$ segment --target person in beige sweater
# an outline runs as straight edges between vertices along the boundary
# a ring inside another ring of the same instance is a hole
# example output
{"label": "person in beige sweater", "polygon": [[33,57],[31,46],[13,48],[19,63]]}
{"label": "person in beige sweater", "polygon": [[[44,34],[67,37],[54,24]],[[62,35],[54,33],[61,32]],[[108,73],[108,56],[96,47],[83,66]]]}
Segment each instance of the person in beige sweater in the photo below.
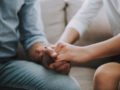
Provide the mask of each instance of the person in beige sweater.
{"label": "person in beige sweater", "polygon": [[[65,31],[59,40],[57,46],[56,44],[55,50],[58,54],[56,61],[56,62],[63,61],[75,62],[80,64],[94,60],[97,58],[99,58],[111,56],[120,55],[120,33],[119,35],[120,29],[120,1],[118,0],[86,0],[83,6],[73,18],[67,26]],[[87,28],[88,28],[88,26],[96,15],[97,15],[97,13],[103,5],[103,3],[105,7],[108,14],[110,24],[115,36],[112,38],[108,40],[94,44],[86,46],[76,46],[70,44],[72,44],[82,36]],[[120,63],[115,61],[115,62],[108,63],[101,66],[97,69],[95,74],[94,77],[94,90],[118,90],[118,87],[120,79]],[[55,65],[53,64],[49,66],[52,67]],[[117,60],[120,61],[120,58]],[[62,43],[59,43],[60,42]]]}

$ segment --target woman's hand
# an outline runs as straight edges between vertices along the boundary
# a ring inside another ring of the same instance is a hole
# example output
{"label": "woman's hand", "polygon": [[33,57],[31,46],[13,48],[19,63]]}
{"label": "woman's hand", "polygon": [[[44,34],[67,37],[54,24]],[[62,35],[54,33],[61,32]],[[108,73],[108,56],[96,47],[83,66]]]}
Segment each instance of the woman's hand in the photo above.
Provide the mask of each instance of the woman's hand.
{"label": "woman's hand", "polygon": [[91,51],[87,50],[87,48],[85,47],[80,47],[72,45],[67,43],[61,42],[62,43],[57,44],[55,50],[58,54],[56,61],[68,61],[78,63],[84,63],[90,60],[91,58]]}

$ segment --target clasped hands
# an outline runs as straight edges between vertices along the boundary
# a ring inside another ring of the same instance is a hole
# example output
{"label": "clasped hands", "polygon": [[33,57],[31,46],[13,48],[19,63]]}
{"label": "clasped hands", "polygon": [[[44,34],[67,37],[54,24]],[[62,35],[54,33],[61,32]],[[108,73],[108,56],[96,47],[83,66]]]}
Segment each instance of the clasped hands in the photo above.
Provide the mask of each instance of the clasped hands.
{"label": "clasped hands", "polygon": [[59,44],[46,47],[44,45],[36,44],[31,48],[29,55],[30,53],[30,57],[38,63],[43,65],[45,68],[50,69],[62,74],[69,74],[71,66],[70,62],[66,61],[57,61],[57,55],[58,57],[59,53],[63,52],[61,50],[61,48],[59,48]]}

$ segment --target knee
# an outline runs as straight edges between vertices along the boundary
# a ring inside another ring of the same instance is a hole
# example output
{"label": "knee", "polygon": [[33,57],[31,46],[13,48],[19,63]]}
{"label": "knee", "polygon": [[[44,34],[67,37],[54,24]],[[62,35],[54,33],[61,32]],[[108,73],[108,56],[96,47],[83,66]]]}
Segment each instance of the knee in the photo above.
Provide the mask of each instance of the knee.
{"label": "knee", "polygon": [[65,82],[63,86],[65,87],[61,87],[63,88],[59,90],[80,90],[80,87],[77,81],[75,81],[75,79],[68,77],[69,80],[65,80],[64,78],[65,81],[63,82]]}
{"label": "knee", "polygon": [[[73,77],[71,77],[71,81],[72,80],[74,84],[69,85],[73,87],[70,88],[74,87],[72,88],[74,89],[68,89],[71,90],[81,90],[80,87],[80,86],[77,80]],[[74,86],[72,86],[72,85],[73,85]]]}
{"label": "knee", "polygon": [[108,63],[110,64],[105,64],[99,67],[96,71],[94,75],[94,82],[100,85],[102,85],[106,83],[106,82],[110,82],[109,81],[114,79],[115,80],[118,76],[118,72],[120,72],[116,70],[115,67],[112,67],[118,64],[114,63]]}
{"label": "knee", "polygon": [[46,69],[39,65],[29,62],[23,61],[17,62],[18,65],[16,66],[16,63],[13,65],[19,69],[17,69],[19,73],[17,77],[22,77],[25,79],[23,80],[17,80],[22,82],[18,82],[22,87],[26,87],[31,90],[31,89],[34,90],[80,90],[79,87],[72,78],[68,77],[69,76],[61,75],[59,74]]}
{"label": "knee", "polygon": [[47,85],[49,89],[47,90],[80,90],[80,87],[77,82],[73,80],[74,79],[67,76],[64,76],[60,75],[60,76],[53,80],[54,81],[48,84]]}

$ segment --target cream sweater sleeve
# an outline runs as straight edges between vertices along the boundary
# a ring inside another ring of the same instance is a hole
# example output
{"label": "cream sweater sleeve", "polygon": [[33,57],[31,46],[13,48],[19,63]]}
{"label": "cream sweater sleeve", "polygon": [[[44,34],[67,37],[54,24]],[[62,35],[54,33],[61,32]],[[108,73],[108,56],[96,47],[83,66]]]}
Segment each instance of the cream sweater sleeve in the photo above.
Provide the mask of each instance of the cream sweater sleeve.
{"label": "cream sweater sleeve", "polygon": [[67,24],[66,30],[71,30],[68,28],[73,28],[79,32],[81,37],[82,34],[83,36],[83,34],[88,27],[88,26],[93,19],[97,14],[100,9],[103,5],[103,1],[101,0],[85,0],[85,1],[83,5],[81,9],[80,7],[80,9],[77,13],[72,19],[68,25]]}

